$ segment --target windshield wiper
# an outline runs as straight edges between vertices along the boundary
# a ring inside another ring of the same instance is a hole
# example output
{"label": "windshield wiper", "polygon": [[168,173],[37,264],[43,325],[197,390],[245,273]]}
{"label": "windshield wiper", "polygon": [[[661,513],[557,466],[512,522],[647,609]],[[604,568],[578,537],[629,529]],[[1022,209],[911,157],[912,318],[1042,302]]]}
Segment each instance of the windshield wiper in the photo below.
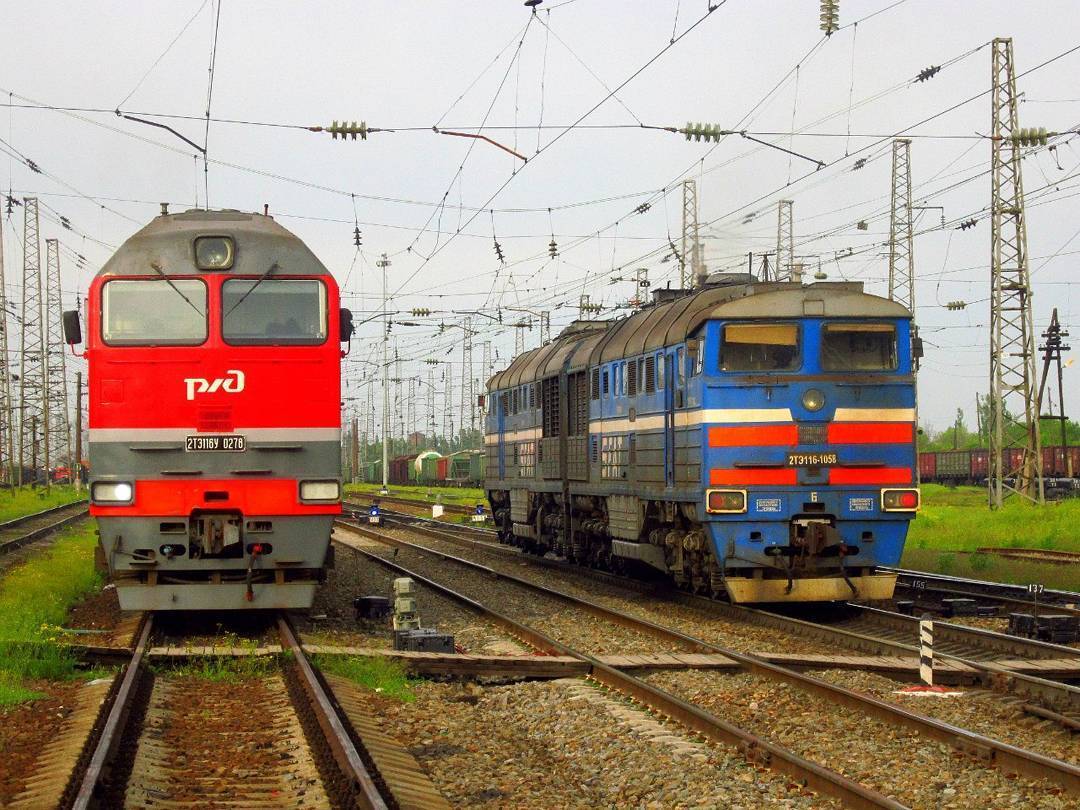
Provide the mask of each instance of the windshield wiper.
{"label": "windshield wiper", "polygon": [[190,306],[202,317],[205,317],[205,313],[201,310],[185,295],[179,290],[173,282],[163,271],[158,262],[154,261],[150,263],[151,268]]}
{"label": "windshield wiper", "polygon": [[280,269],[278,264],[274,262],[265,273],[260,276],[248,291],[224,314],[223,319],[227,317],[241,305],[246,299],[261,283],[278,269]]}

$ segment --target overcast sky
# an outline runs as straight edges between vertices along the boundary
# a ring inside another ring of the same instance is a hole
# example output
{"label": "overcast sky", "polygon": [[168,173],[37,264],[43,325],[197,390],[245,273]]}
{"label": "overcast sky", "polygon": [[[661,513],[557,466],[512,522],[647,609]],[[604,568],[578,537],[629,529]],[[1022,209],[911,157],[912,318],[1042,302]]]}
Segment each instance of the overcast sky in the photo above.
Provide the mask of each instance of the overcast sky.
{"label": "overcast sky", "polygon": [[[437,329],[475,310],[477,377],[483,340],[491,341],[496,369],[514,352],[510,307],[550,310],[554,332],[574,318],[581,293],[610,309],[628,301],[634,285],[612,280],[646,266],[654,288],[677,277],[665,246],[681,234],[681,179],[696,177],[708,269],[742,270],[748,253],[775,249],[777,199],[794,199],[796,253],[831,279],[862,280],[871,293],[886,293],[891,134],[911,134],[916,205],[945,207],[920,212],[915,243],[917,318],[928,345],[919,387],[923,420],[941,428],[961,405],[974,427],[974,394],[988,389],[990,143],[990,96],[962,103],[990,88],[990,39],[1013,36],[1018,73],[1080,45],[1080,3],[840,0],[841,30],[824,40],[812,0],[729,0],[707,16],[705,0],[544,0],[535,18],[520,0],[255,3],[211,0],[158,3],[0,2],[0,101],[24,106],[0,107],[0,137],[47,172],[39,175],[2,150],[0,182],[16,196],[38,195],[43,204],[42,238],[56,236],[64,246],[64,284],[82,296],[95,269],[166,201],[177,209],[209,206],[269,211],[313,248],[344,286],[345,302],[362,322],[381,306],[378,254],[390,255],[391,308],[404,321],[413,307],[429,307],[435,314],[393,327],[404,377],[427,377],[423,359],[452,360],[456,387],[461,367],[461,328]],[[1054,306],[1080,341],[1074,268],[1080,255],[1080,141],[1067,136],[1024,162],[1035,320],[1041,333]],[[1080,49],[1019,79],[1021,125],[1075,132],[1080,119]],[[684,126],[689,120],[748,130],[805,157],[797,157],[733,136],[716,146],[637,126]],[[204,142],[208,71],[215,21],[218,32],[211,112],[210,124],[208,178],[192,146],[164,130],[118,118],[115,109],[167,123],[199,145]],[[362,396],[377,350],[378,323],[362,325],[349,362],[349,396]],[[22,218],[20,208],[4,227],[8,296],[18,298]],[[302,128],[344,119],[395,130],[344,143]],[[475,132],[485,123],[490,137],[528,161],[485,142],[439,134],[430,127]],[[1066,403],[1080,408],[1080,367],[1066,370]],[[107,112],[71,112],[27,108],[28,103]],[[945,66],[925,83],[911,80],[929,66]],[[960,312],[945,309],[949,300],[970,303]],[[971,216],[978,224],[960,231],[955,224]],[[364,246],[352,245],[357,222]]]}

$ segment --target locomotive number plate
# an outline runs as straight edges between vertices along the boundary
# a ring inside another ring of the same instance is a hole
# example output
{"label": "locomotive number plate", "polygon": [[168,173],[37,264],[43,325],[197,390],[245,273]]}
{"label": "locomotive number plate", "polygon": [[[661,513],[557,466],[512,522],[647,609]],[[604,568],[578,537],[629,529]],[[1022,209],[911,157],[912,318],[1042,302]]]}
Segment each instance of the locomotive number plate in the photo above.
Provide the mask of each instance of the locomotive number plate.
{"label": "locomotive number plate", "polygon": [[787,453],[787,466],[832,466],[838,464],[838,458],[836,453]]}
{"label": "locomotive number plate", "polygon": [[186,451],[192,451],[241,452],[246,450],[246,440],[244,435],[219,435],[208,434],[204,435],[190,435],[186,437]]}

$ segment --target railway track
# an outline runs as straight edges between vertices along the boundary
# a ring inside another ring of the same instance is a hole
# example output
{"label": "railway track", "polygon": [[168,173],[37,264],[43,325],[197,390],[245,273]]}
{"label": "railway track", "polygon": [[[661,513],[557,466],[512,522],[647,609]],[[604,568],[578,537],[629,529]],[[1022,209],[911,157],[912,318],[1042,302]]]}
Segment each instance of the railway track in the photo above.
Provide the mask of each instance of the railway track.
{"label": "railway track", "polygon": [[9,553],[31,542],[63,528],[87,516],[88,508],[86,501],[78,501],[46,509],[42,511],[0,523],[0,556]]}
{"label": "railway track", "polygon": [[[773,628],[876,655],[918,655],[918,618],[855,604],[848,604],[842,612],[827,620],[810,621],[754,608],[733,605],[671,589],[659,589],[629,578],[586,569],[559,561],[522,554],[515,549],[494,542],[495,532],[464,526],[451,526],[424,518],[390,514],[387,519],[401,523],[431,538],[467,545],[487,552],[649,593],[659,598],[673,600],[720,615]],[[936,653],[967,669],[989,687],[1016,692],[1027,698],[1035,698],[1080,719],[1080,691],[1055,682],[1053,678],[1060,672],[1075,679],[1080,651],[1067,647],[945,622],[936,622]],[[1012,671],[1023,658],[1067,662],[1056,671],[1052,665],[1030,667],[1037,673],[1033,676]]]}
{"label": "railway track", "polygon": [[[979,603],[999,604],[1006,610],[1030,610],[1033,605],[1033,599],[1025,586],[1006,583],[995,583],[933,573],[890,568],[881,568],[898,574],[897,589],[915,602],[917,606],[933,608],[947,598],[970,598]],[[1039,609],[1051,609],[1055,612],[1080,616],[1080,593],[1047,589],[1038,594]]]}
{"label": "railway track", "polygon": [[[587,617],[602,618],[616,628],[632,627],[655,638],[666,635],[672,644],[687,644],[728,658],[757,679],[770,685],[783,684],[806,693],[808,703],[818,702],[834,715],[841,713],[856,727],[877,726],[890,729],[893,736],[916,732],[911,744],[924,744],[928,740],[942,741],[961,751],[978,752],[1002,770],[1048,781],[1061,790],[1080,795],[1080,769],[1076,765],[1015,747],[918,714],[905,708],[769,662],[755,655],[743,653],[606,606],[448,553],[411,543],[368,528],[350,525],[347,529],[405,551],[407,557],[429,568],[432,556],[438,558],[437,572],[447,571],[446,563],[462,571],[470,571],[540,596],[545,600],[556,599]],[[712,740],[747,745],[747,732],[738,729],[722,734],[717,730],[717,717],[604,663],[598,656],[570,647],[565,638],[554,638],[457,590],[466,580],[465,574],[457,575],[453,589],[378,553],[361,548],[361,552],[422,582],[463,603],[468,604],[544,651],[574,656],[589,663],[591,676],[606,686],[627,695]],[[814,788],[838,797],[842,788],[828,775],[817,773]],[[798,753],[773,751],[770,756],[786,763],[786,767],[802,768],[791,757],[799,758]],[[511,595],[499,592],[500,605],[515,603]],[[848,794],[842,800],[852,802],[856,798]],[[768,744],[759,737],[755,746]]]}
{"label": "railway track", "polygon": [[[274,625],[280,643],[264,650],[270,657],[266,675],[246,684],[191,679],[151,664],[156,655],[176,661],[169,648],[152,647],[156,629],[152,614],[146,617],[124,669],[100,694],[101,706],[87,706],[65,738],[49,749],[12,807],[199,807],[218,802],[231,806],[406,808],[448,807],[411,755],[369,720],[354,695],[358,687],[343,679],[323,676],[311,662],[285,614],[278,613]],[[229,650],[181,649],[179,658],[229,654]],[[261,651],[233,649],[230,653],[256,654]]]}

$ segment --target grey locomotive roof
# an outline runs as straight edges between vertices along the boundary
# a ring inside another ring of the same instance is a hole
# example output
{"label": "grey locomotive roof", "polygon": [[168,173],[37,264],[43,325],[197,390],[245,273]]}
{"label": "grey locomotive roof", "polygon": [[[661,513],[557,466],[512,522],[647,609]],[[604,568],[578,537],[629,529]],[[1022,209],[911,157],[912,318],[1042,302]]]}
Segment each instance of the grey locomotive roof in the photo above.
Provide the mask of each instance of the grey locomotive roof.
{"label": "grey locomotive roof", "polygon": [[234,265],[224,274],[262,275],[274,262],[278,264],[275,276],[328,273],[327,269],[301,240],[267,215],[246,213],[233,210],[191,210],[182,213],[161,215],[130,237],[99,271],[98,275],[158,275],[150,263],[155,263],[165,275],[191,274],[196,271],[194,263],[194,239],[199,236],[231,236],[236,247]]}
{"label": "grey locomotive roof", "polygon": [[545,346],[516,357],[505,370],[494,375],[488,382],[488,390],[496,390],[534,381],[558,373],[569,355],[569,371],[576,371],[604,362],[634,356],[685,340],[710,319],[728,319],[829,317],[908,318],[912,315],[905,307],[891,300],[865,293],[860,282],[820,282],[808,285],[786,282],[750,283],[740,278],[735,283],[706,287],[701,291],[647,307],[631,316],[609,321],[576,321]]}

